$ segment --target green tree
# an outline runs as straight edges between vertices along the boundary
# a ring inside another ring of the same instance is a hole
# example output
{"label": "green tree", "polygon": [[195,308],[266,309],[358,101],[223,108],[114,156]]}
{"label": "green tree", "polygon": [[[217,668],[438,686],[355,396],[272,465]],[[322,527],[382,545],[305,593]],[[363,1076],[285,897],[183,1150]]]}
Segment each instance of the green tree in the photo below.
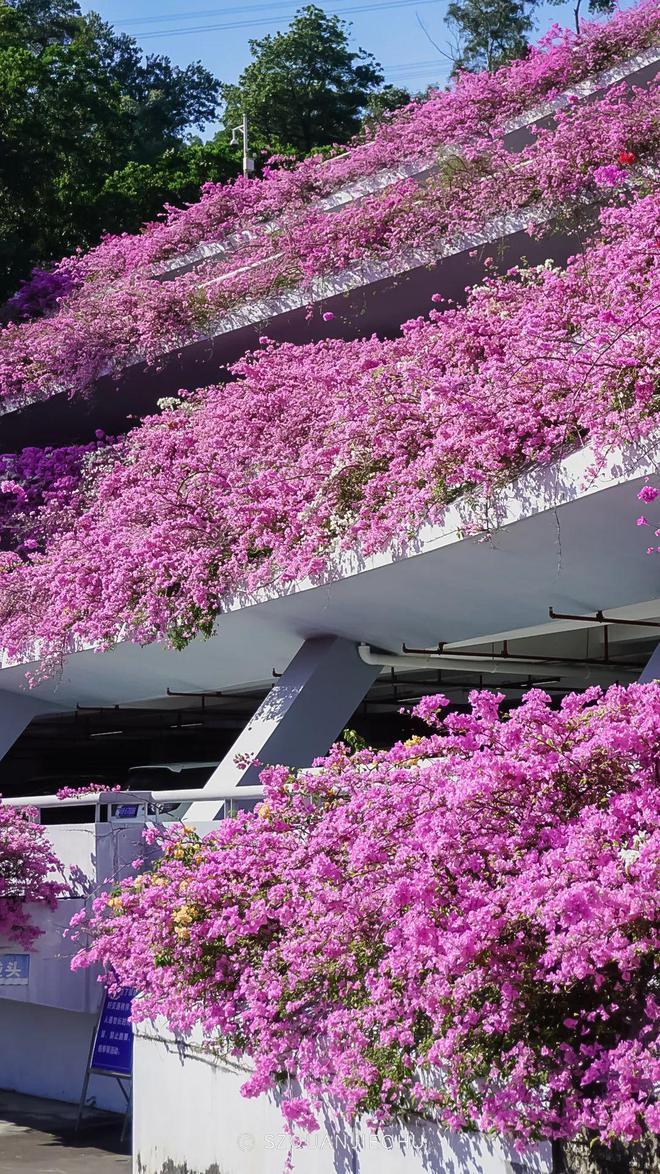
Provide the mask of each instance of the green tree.
{"label": "green tree", "polygon": [[493,70],[512,59],[525,56],[528,50],[528,35],[533,27],[531,12],[533,5],[523,0],[452,0],[448,7],[445,20],[456,37],[459,47],[452,73],[462,70],[476,71],[484,69]]}
{"label": "green tree", "polygon": [[[492,70],[515,58],[524,57],[528,51],[528,37],[534,26],[533,13],[543,0],[452,0],[448,7],[445,20],[456,39],[458,47],[453,70],[454,74],[462,69],[473,71],[485,69]],[[606,14],[615,11],[616,0],[576,0],[573,11],[576,31],[580,32],[582,7],[591,14]],[[561,5],[565,0],[547,0],[550,5]]]}
{"label": "green tree", "polygon": [[349,26],[337,16],[327,14],[313,4],[300,9],[286,31],[249,42],[253,59],[241,75],[237,84],[221,87],[226,103],[225,126],[229,128],[240,123],[242,112],[247,113],[252,130],[277,150],[292,148],[302,153],[337,142],[346,142],[360,127],[360,116],[371,96],[383,86],[383,72],[373,56],[361,49],[352,52],[349,43]]}
{"label": "green tree", "polygon": [[[610,14],[615,10],[616,4],[616,0],[590,0],[585,7],[589,14]],[[573,11],[576,32],[579,34],[581,29],[581,14],[583,0],[576,0]],[[565,0],[548,0],[548,3],[555,5],[561,4]]]}
{"label": "green tree", "polygon": [[155,218],[167,202],[182,205],[196,200],[202,183],[225,181],[237,175],[241,166],[241,151],[231,147],[224,135],[218,135],[212,141],[204,143],[197,141],[168,148],[152,162],[130,162],[107,177],[96,199],[96,206],[99,220],[110,230],[137,231],[143,223]]}
{"label": "green tree", "polygon": [[388,84],[370,95],[365,105],[363,113],[363,124],[372,128],[378,125],[391,112],[397,110],[411,101],[411,95],[407,89],[390,84]]}
{"label": "green tree", "polygon": [[[220,83],[198,62],[182,70],[160,55],[143,58],[138,45],[128,36],[118,35],[94,13],[83,16],[75,0],[0,0],[0,297],[12,291],[34,264],[42,265],[76,247],[94,243],[106,227],[124,227],[123,223],[107,224],[107,203],[100,197],[108,178],[130,164],[153,165],[165,152],[182,150],[189,126],[202,126],[216,114]],[[132,209],[128,220],[136,220]]]}

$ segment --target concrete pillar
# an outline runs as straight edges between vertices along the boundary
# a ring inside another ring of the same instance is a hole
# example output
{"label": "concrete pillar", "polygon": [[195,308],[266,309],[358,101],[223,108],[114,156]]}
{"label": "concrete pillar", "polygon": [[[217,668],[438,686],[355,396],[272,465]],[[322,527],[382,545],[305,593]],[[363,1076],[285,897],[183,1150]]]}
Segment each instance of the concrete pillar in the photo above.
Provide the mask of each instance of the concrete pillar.
{"label": "concrete pillar", "polygon": [[[309,766],[314,758],[324,755],[354,712],[380,671],[380,666],[368,665],[359,658],[356,643],[339,637],[322,637],[307,640],[277,682],[206,784],[211,798],[215,789],[235,787],[240,795],[240,786],[257,784],[260,766],[244,765],[256,759],[262,764],[283,764],[300,767]],[[214,818],[209,804],[204,800],[192,804],[186,815],[186,820]]]}
{"label": "concrete pillar", "polygon": [[644,669],[639,678],[639,683],[649,683],[660,679],[660,642],[656,646]]}
{"label": "concrete pillar", "polygon": [[59,711],[58,707],[37,698],[24,695],[0,691],[0,759],[2,759],[33,718],[52,711]]}

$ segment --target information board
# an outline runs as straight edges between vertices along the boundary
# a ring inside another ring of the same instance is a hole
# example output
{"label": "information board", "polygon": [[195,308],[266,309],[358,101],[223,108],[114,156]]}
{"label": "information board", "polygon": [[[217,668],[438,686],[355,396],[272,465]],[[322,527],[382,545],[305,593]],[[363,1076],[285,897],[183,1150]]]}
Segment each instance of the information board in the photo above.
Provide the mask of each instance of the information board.
{"label": "information board", "polygon": [[105,1073],[109,1075],[130,1077],[132,1070],[133,1035],[129,1019],[134,991],[126,989],[111,997],[106,990],[100,1014],[89,1067],[91,1071]]}
{"label": "information board", "polygon": [[25,953],[2,953],[0,957],[0,986],[16,986],[20,985],[27,986],[29,982],[30,955]]}

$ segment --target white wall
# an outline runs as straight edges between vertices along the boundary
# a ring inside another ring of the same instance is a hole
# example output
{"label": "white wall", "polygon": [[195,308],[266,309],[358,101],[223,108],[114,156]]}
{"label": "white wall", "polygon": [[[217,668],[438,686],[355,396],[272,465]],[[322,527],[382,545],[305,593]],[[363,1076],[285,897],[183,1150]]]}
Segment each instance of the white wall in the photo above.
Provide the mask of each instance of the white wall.
{"label": "white wall", "polygon": [[71,959],[80,947],[65,935],[71,919],[84,905],[82,897],[58,900],[56,910],[35,906],[30,909],[31,920],[43,931],[28,951],[8,939],[0,937],[0,953],[30,953],[29,982],[24,986],[0,986],[0,1006],[6,1002],[29,1003],[79,1012],[94,1012],[99,1005],[101,992],[97,980],[97,972],[88,969],[71,972]]}
{"label": "white wall", "polygon": [[[78,1103],[83,1082],[91,1038],[102,996],[96,968],[71,972],[71,959],[80,946],[65,935],[72,916],[85,905],[83,895],[59,900],[55,910],[34,906],[29,910],[34,923],[43,931],[29,951],[0,936],[0,953],[30,953],[29,981],[27,985],[0,985],[0,1088]],[[70,868],[75,868],[76,892],[96,894],[107,876],[122,877],[130,868],[130,862],[138,855],[143,824],[133,821],[129,824],[56,825],[45,829],[55,852],[63,863],[66,880],[71,880]],[[124,1112],[125,1103],[114,1078],[93,1076],[88,1093],[99,1107]],[[53,879],[63,879],[55,873]]]}
{"label": "white wall", "polygon": [[96,968],[71,972],[71,960],[81,945],[66,935],[72,917],[85,906],[85,895],[92,896],[102,891],[106,880],[123,878],[131,872],[131,861],[148,853],[141,841],[144,822],[135,820],[124,823],[110,822],[85,825],[55,825],[44,829],[63,867],[62,873],[52,873],[52,879],[72,882],[73,891],[81,895],[58,900],[55,911],[35,905],[30,908],[31,918],[42,932],[29,951],[0,936],[0,952],[30,953],[29,983],[25,986],[0,986],[0,1001],[9,1000],[87,1013],[97,1011],[101,995]]}
{"label": "white wall", "polygon": [[[144,1024],[136,1029],[134,1060],[134,1112],[133,1149],[135,1174],[247,1174],[282,1174],[289,1144],[276,1103],[269,1098],[244,1099],[238,1090],[248,1075],[247,1070],[215,1061],[194,1046],[181,1045],[160,1025]],[[522,1155],[495,1139],[450,1133],[424,1125],[414,1130],[392,1129],[375,1136],[365,1129],[327,1127],[312,1135],[307,1146],[294,1153],[295,1174],[528,1174],[551,1174],[550,1146],[540,1146]]]}
{"label": "white wall", "polygon": [[[75,1103],[79,1102],[96,1015],[81,1013],[0,999],[0,1088]],[[87,1098],[94,1097],[97,1107],[124,1112],[124,1102],[116,1082],[112,1078],[92,1076]]]}

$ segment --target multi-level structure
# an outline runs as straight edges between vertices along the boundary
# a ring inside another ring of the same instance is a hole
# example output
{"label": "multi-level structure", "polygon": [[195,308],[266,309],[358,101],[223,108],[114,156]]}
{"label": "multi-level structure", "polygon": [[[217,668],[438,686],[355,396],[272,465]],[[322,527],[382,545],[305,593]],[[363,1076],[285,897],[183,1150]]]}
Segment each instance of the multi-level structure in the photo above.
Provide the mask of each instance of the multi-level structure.
{"label": "multi-level structure", "polygon": [[[610,403],[611,430],[558,435],[568,416],[550,420],[534,405],[539,430],[557,425],[551,439],[527,437],[493,475],[482,496],[474,478],[450,480],[441,509],[415,507],[408,532],[397,522],[380,545],[331,539],[309,573],[235,580],[212,630],[179,647],[116,613],[111,648],[99,652],[81,603],[74,646],[60,627],[47,653],[67,652],[60,668],[27,687],[47,640],[43,615],[34,628],[38,636],[33,656],[13,648],[0,672],[0,791],[12,802],[60,809],[50,834],[63,863],[81,870],[75,895],[44,916],[45,931],[32,957],[30,986],[0,989],[3,1038],[0,1084],[75,1098],[98,992],[89,973],[70,975],[60,932],[86,891],[130,865],[145,812],[99,804],[111,819],[69,825],[55,780],[84,783],[91,778],[126,784],[128,767],[161,764],[155,787],[141,772],[135,790],[160,791],[160,802],[181,803],[175,774],[168,790],[165,763],[196,768],[188,806],[179,809],[192,822],[220,818],[232,796],[251,798],[259,779],[253,760],[308,766],[349,724],[384,742],[405,727],[400,706],[438,687],[460,706],[471,688],[488,682],[513,701],[532,683],[558,696],[574,688],[637,680],[660,633],[660,600],[655,559],[648,557],[635,524],[636,494],[657,469],[654,434],[647,421],[635,433],[633,399]],[[497,318],[496,298],[468,317],[486,275],[496,291],[509,278],[539,298],[538,352],[529,359],[582,366],[585,395],[592,395],[593,371],[611,392],[607,360],[624,335],[638,381],[653,377],[651,280],[638,319],[603,318],[603,339],[594,343],[598,305],[554,324],[551,340],[548,286],[533,268],[551,260],[575,285],[603,280],[594,297],[610,312],[619,292],[608,258],[652,224],[660,22],[652,4],[620,17],[606,29],[403,113],[373,139],[330,162],[213,191],[199,205],[146,232],[141,238],[106,242],[89,257],[63,265],[60,297],[46,316],[7,329],[2,354],[1,450],[90,445],[97,432],[131,433],[131,460],[140,460],[141,418],[181,388],[205,387],[230,378],[227,367],[255,348],[261,351],[256,377],[242,368],[230,377],[246,381],[245,409],[269,362],[290,362],[290,389],[300,375],[296,351],[277,352],[272,341],[308,347],[325,339],[346,340],[346,349],[312,351],[306,379],[318,361],[331,398],[331,363],[385,338],[377,363],[391,386],[430,353],[449,323]],[[460,377],[478,382],[507,372],[506,356],[477,345],[466,374],[466,350],[454,343]],[[446,357],[405,385],[413,396],[431,395],[442,374],[453,375]],[[470,436],[471,460],[501,440],[494,425]],[[40,532],[47,560],[62,540],[51,514]],[[411,424],[383,399],[382,427],[388,433]],[[356,515],[378,467],[366,473],[349,506]],[[15,596],[6,623],[30,631]],[[624,219],[614,229],[597,225],[604,205]],[[402,323],[433,311],[429,324],[400,336]],[[44,498],[28,503],[32,519],[43,516]],[[347,368],[338,377],[342,395],[351,386]],[[364,393],[355,362],[355,396]]]}

